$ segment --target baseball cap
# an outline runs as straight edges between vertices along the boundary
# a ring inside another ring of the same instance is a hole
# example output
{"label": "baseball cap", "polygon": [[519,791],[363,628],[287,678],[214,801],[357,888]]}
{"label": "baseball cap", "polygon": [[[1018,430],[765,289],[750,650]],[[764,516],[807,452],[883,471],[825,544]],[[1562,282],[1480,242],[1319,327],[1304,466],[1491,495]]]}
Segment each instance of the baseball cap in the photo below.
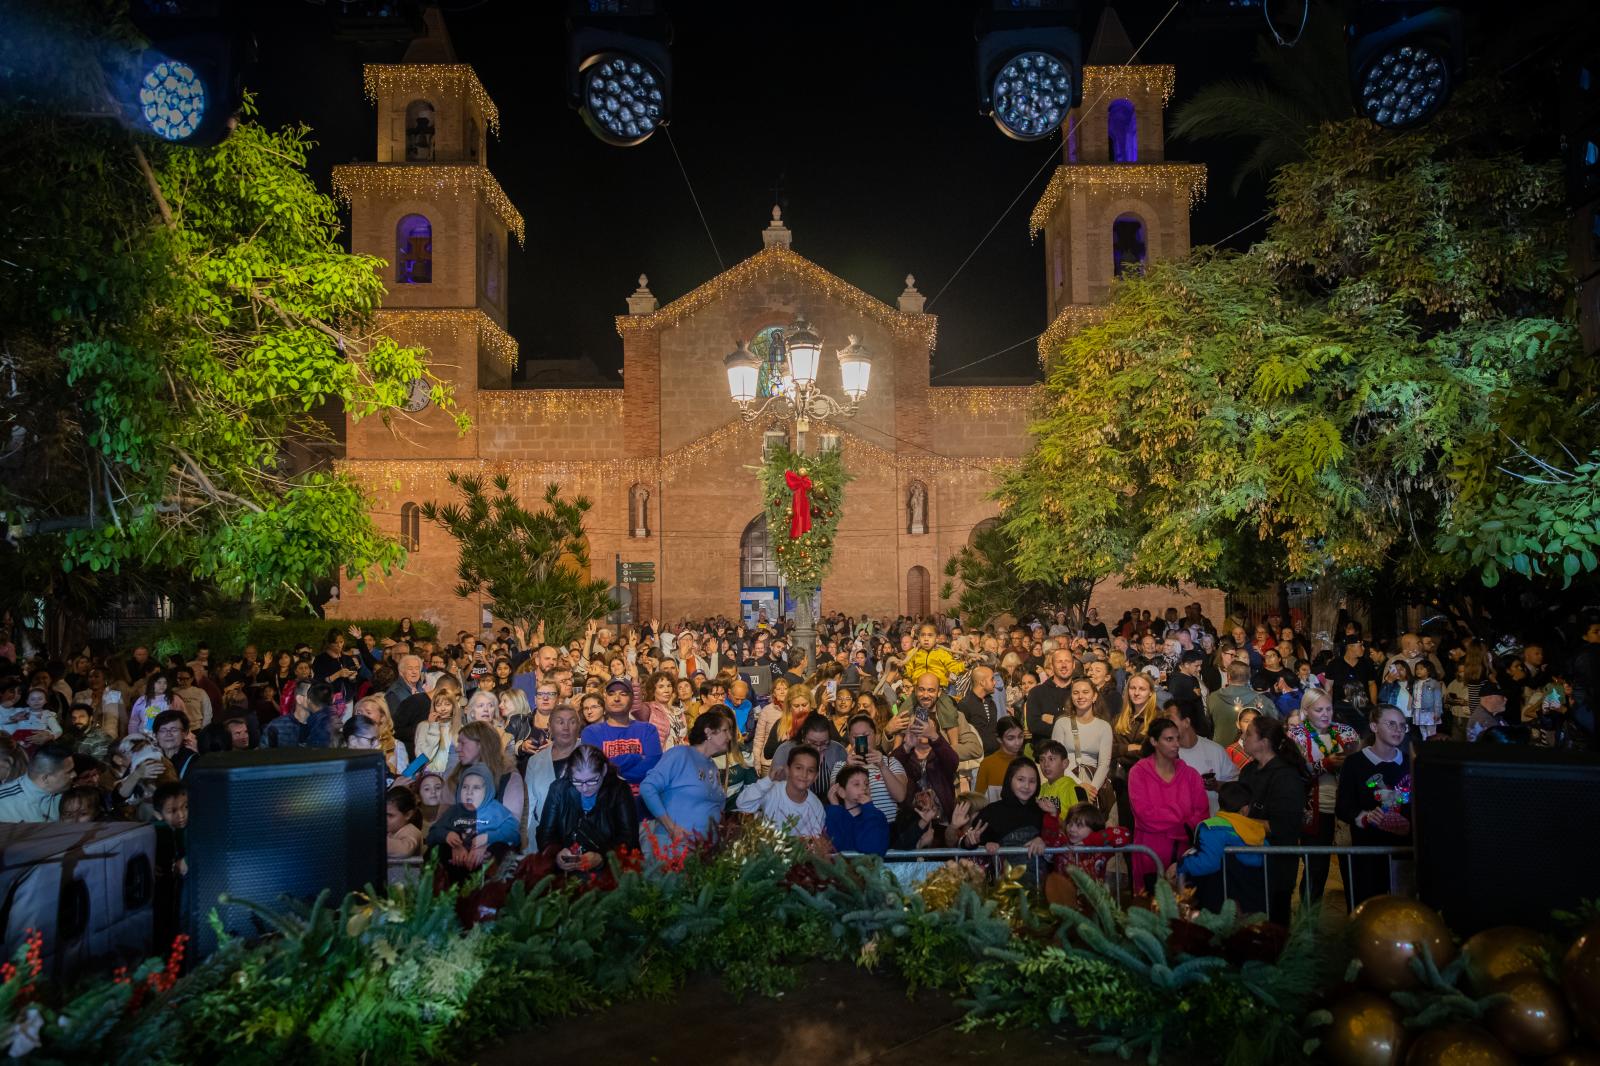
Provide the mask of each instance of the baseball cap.
{"label": "baseball cap", "polygon": [[622,678],[615,678],[606,684],[605,691],[609,692],[615,689],[619,689],[627,692],[631,695],[633,691],[632,683],[628,679]]}

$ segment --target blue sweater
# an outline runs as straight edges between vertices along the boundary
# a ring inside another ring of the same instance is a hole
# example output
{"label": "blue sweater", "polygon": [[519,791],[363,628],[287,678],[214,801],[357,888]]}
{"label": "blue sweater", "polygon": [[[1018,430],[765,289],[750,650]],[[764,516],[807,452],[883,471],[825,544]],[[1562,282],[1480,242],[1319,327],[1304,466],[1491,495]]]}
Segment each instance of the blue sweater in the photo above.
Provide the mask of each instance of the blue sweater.
{"label": "blue sweater", "polygon": [[637,787],[662,758],[660,734],[656,727],[649,722],[631,721],[625,726],[615,726],[603,720],[585,727],[581,736],[582,742],[599,748],[624,781]]}
{"label": "blue sweater", "polygon": [[640,797],[651,815],[658,818],[664,814],[689,833],[707,834],[713,822],[720,819],[725,800],[719,773],[712,760],[688,745],[681,745],[668,751],[647,774],[640,787]]}
{"label": "blue sweater", "polygon": [[870,803],[861,806],[854,815],[844,805],[828,805],[825,810],[827,834],[838,851],[882,855],[887,852],[889,843],[889,824],[883,813]]}

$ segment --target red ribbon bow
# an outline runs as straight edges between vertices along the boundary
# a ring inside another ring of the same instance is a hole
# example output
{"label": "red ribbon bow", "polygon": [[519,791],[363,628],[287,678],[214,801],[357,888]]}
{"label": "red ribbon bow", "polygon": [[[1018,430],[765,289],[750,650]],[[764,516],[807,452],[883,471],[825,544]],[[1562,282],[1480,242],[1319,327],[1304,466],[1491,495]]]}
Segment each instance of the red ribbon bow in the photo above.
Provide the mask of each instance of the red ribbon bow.
{"label": "red ribbon bow", "polygon": [[808,492],[813,486],[812,480],[804,475],[791,471],[785,471],[786,484],[793,494],[789,539],[797,539],[812,529]]}

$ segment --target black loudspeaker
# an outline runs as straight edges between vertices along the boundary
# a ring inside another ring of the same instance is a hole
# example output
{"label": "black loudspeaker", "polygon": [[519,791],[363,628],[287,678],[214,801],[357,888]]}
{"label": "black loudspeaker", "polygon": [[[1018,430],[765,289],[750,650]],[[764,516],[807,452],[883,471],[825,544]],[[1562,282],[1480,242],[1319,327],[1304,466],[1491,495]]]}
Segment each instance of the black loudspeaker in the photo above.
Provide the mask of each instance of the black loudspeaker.
{"label": "black loudspeaker", "polygon": [[166,947],[153,944],[156,831],[148,825],[133,823],[0,823],[0,931],[5,959],[9,959],[31,931],[40,933],[44,977],[63,984],[79,973],[104,973],[119,965],[135,965]]}
{"label": "black loudspeaker", "polygon": [[1552,910],[1576,911],[1582,900],[1594,897],[1600,885],[1600,807],[1595,798],[1600,785],[1600,754],[1501,744],[1431,742],[1422,744],[1414,767],[1412,796],[1419,898],[1439,911],[1458,935],[1467,936],[1488,927],[1509,924],[1558,929]]}
{"label": "black loudspeaker", "polygon": [[226,933],[247,938],[267,932],[267,927],[248,907],[218,903],[222,895],[266,906],[281,906],[286,898],[310,902],[325,889],[337,900],[367,885],[383,886],[386,874],[384,762],[379,752],[292,748],[221,753],[200,757],[186,775],[191,813],[187,839],[189,878],[185,888],[184,923],[193,940],[195,958],[205,958],[218,944],[209,915],[215,910]]}

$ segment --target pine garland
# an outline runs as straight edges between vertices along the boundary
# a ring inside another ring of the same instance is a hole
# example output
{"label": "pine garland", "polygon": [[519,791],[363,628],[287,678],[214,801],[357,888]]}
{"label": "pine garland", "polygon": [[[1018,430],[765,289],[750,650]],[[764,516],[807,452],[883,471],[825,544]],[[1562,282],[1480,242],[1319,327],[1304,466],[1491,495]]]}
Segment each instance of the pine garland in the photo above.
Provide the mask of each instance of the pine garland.
{"label": "pine garland", "polygon": [[[830,569],[837,529],[841,517],[845,485],[854,478],[845,468],[841,453],[837,450],[814,456],[806,456],[794,452],[785,445],[773,446],[759,473],[768,527],[768,542],[791,593],[808,593],[818,588]],[[810,491],[811,529],[796,539],[788,536],[793,495],[784,477],[791,470],[808,477],[813,484]]]}

